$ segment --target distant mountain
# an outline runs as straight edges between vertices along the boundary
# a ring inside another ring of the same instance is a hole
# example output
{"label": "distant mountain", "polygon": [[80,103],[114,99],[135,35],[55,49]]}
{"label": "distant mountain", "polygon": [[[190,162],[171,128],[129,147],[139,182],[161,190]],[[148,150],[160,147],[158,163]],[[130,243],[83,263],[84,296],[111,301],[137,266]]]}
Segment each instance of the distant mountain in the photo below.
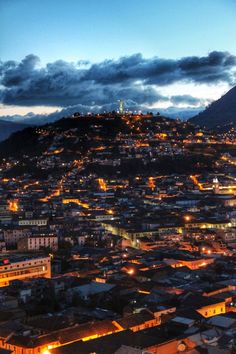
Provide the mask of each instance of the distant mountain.
{"label": "distant mountain", "polygon": [[190,118],[203,111],[205,107],[201,107],[185,108],[174,107],[170,107],[168,108],[159,110],[162,115],[175,119],[180,119],[184,121],[189,119]]}
{"label": "distant mountain", "polygon": [[8,122],[15,123],[25,124],[28,126],[38,126],[50,123],[60,119],[64,116],[63,113],[61,115],[59,110],[50,114],[35,114],[31,112],[30,112],[25,115],[18,115],[18,114],[11,116],[7,115],[3,116],[0,116],[0,121],[3,120]]}
{"label": "distant mountain", "polygon": [[[90,107],[83,107],[80,105],[76,105],[74,106],[70,106],[65,108],[61,110],[58,110],[52,113],[48,114],[35,114],[30,112],[25,115],[18,115],[18,114],[11,116],[0,116],[0,121],[2,120],[10,122],[21,123],[26,124],[29,126],[40,126],[51,123],[56,122],[64,117],[68,117],[72,116],[74,112],[81,112],[82,116],[85,109],[85,113],[86,112],[90,111]],[[174,119],[178,118],[182,120],[186,120],[194,116],[204,109],[204,107],[189,108],[169,107],[165,109],[152,109],[152,111],[155,115],[158,112],[165,117],[169,117]],[[102,113],[101,109],[97,106],[92,112]],[[114,107],[107,106],[106,112],[112,111]]]}
{"label": "distant mountain", "polygon": [[209,128],[214,128],[218,126],[223,127],[227,125],[236,125],[236,86],[235,86],[218,100],[211,103],[209,107],[208,107],[202,112],[195,116],[189,120],[191,123]]}
{"label": "distant mountain", "polygon": [[1,120],[0,121],[0,141],[6,140],[12,133],[22,130],[28,127],[28,125],[27,124],[12,122]]}

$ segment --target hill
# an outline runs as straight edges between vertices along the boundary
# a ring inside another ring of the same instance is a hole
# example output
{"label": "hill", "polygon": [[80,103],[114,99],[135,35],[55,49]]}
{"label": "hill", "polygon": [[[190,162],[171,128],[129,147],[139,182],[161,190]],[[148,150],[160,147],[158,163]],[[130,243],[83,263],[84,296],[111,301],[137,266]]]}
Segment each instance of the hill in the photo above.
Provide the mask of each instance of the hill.
{"label": "hill", "polygon": [[40,127],[29,127],[13,134],[6,140],[0,143],[0,159],[10,158],[11,163],[4,174],[5,178],[30,175],[37,179],[55,178],[60,180],[75,168],[79,169],[81,176],[95,175],[99,177],[110,176],[129,178],[129,176],[140,174],[150,176],[160,173],[192,173],[210,168],[214,159],[213,155],[201,156],[190,149],[186,154],[182,153],[181,145],[188,135],[194,137],[199,130],[190,123],[172,119],[150,113],[145,115],[130,115],[120,116],[113,112],[111,113],[81,116],[78,112],[72,116]]}
{"label": "hill", "polygon": [[6,140],[12,133],[22,130],[28,127],[28,125],[27,124],[12,122],[1,120],[0,121],[0,141]]}
{"label": "hill", "polygon": [[236,86],[235,86],[218,100],[214,102],[202,112],[195,116],[189,120],[191,123],[209,128],[215,128],[219,126],[222,127],[229,125],[236,125]]}
{"label": "hill", "polygon": [[19,157],[25,154],[32,156],[37,156],[48,150],[60,149],[67,150],[71,153],[74,151],[81,151],[84,149],[88,148],[87,144],[94,144],[93,138],[99,135],[101,139],[113,138],[120,132],[126,132],[128,129],[127,125],[119,118],[98,118],[94,116],[86,117],[82,117],[78,116],[77,118],[64,118],[53,123],[38,127],[32,127],[30,126],[21,131],[17,131],[4,141],[0,142],[0,156],[17,156]]}

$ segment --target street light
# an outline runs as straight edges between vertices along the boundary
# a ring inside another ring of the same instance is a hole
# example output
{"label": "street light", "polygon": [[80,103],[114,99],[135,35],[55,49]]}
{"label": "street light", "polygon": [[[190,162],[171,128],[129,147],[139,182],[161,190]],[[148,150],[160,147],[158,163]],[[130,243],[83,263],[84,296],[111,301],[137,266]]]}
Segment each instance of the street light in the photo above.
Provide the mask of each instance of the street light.
{"label": "street light", "polygon": [[[133,275],[134,273],[134,269],[132,268],[127,271],[127,272],[129,275]],[[47,353],[46,352],[46,354],[47,354]]]}

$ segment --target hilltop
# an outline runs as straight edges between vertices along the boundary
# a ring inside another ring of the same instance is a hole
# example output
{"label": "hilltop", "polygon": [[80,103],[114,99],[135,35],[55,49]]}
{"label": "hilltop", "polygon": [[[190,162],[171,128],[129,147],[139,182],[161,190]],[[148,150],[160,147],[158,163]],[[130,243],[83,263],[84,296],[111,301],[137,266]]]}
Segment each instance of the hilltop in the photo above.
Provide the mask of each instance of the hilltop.
{"label": "hilltop", "polygon": [[8,156],[19,157],[23,155],[36,156],[43,154],[48,154],[57,149],[61,149],[71,151],[81,151],[86,148],[86,141],[90,141],[91,145],[93,142],[92,137],[99,135],[101,139],[111,138],[116,136],[120,131],[127,132],[128,128],[126,124],[118,117],[107,117],[87,116],[83,117],[79,115],[60,119],[54,123],[48,124],[38,127],[28,127],[21,131],[16,132],[3,142],[0,143],[0,156]]}
{"label": "hilltop", "polygon": [[[6,141],[0,143],[0,157],[11,160],[6,172],[7,177],[27,174],[45,178],[50,175],[62,175],[76,165],[80,165],[81,161],[85,162],[86,168],[85,174],[109,175],[120,174],[120,176],[127,176],[132,173],[151,174],[156,171],[169,172],[182,172],[191,169],[205,168],[211,164],[209,159],[192,153],[191,151],[184,153],[184,140],[198,139],[196,127],[190,123],[151,114],[141,115],[127,115],[121,116],[113,112],[104,114],[81,116],[78,112],[70,117],[64,118],[54,123],[39,127],[30,127],[20,132],[13,133]],[[186,147],[192,144],[187,142]]]}
{"label": "hilltop", "polygon": [[194,124],[211,128],[215,128],[219,126],[222,127],[232,125],[236,125],[236,86],[235,86],[218,100],[214,102],[202,112],[190,119],[189,121]]}

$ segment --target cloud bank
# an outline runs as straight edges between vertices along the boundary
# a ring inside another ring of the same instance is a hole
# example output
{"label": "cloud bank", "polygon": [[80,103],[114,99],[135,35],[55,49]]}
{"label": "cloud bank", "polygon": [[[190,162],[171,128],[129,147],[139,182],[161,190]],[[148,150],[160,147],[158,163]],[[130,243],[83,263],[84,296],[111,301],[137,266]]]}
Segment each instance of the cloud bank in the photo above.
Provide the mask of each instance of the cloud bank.
{"label": "cloud bank", "polygon": [[30,106],[56,106],[65,107],[77,105],[83,110],[95,107],[99,110],[108,108],[117,107],[117,102],[121,97],[125,102],[126,109],[139,109],[145,107],[149,107],[161,102],[169,102],[173,105],[184,104],[192,106],[198,106],[204,103],[200,100],[190,95],[178,95],[170,97],[162,96],[161,91],[162,87],[177,83],[187,83],[215,85],[221,83],[227,83],[233,87],[236,80],[236,56],[226,52],[214,51],[203,57],[191,56],[175,60],[155,57],[147,59],[140,54],[124,57],[117,60],[106,60],[100,63],[92,64],[85,62],[70,63],[60,60],[48,64],[44,67],[40,67],[40,58],[32,54],[28,55],[20,62],[12,61],[0,62],[0,102],[7,105]]}

